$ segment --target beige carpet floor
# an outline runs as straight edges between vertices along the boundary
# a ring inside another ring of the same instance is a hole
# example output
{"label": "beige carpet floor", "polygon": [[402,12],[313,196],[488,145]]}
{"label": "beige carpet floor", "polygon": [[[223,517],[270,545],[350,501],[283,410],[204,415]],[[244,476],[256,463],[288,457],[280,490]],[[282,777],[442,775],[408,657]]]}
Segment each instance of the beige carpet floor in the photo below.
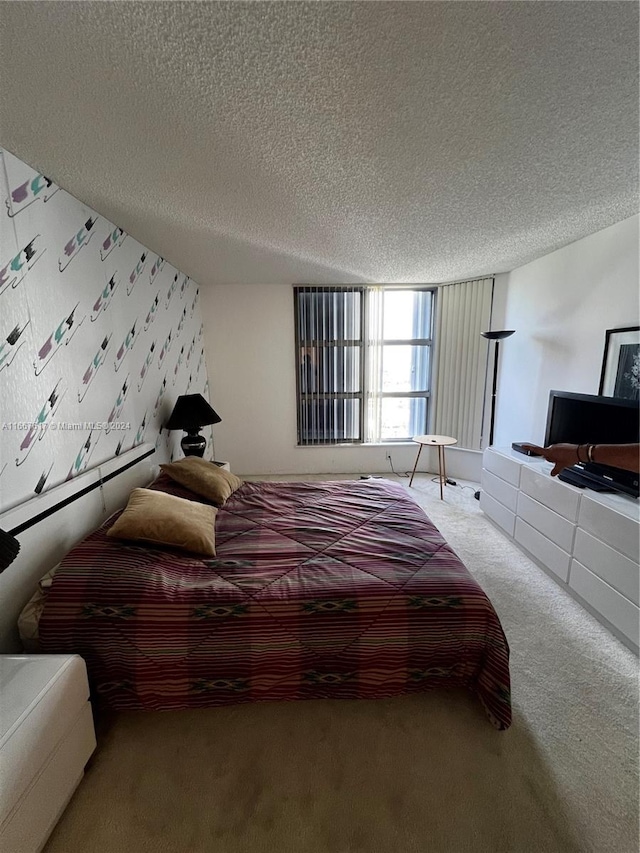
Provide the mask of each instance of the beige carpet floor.
{"label": "beige carpet floor", "polygon": [[638,853],[638,660],[486,520],[469,483],[447,488],[444,503],[429,475],[416,477],[412,492],[493,600],[511,645],[514,723],[506,733],[492,729],[477,701],[467,692],[449,691],[378,701],[310,701],[295,703],[269,703],[196,711],[157,713],[122,713],[98,720],[98,748],[83,781],[44,850],[50,853],[342,853]]}

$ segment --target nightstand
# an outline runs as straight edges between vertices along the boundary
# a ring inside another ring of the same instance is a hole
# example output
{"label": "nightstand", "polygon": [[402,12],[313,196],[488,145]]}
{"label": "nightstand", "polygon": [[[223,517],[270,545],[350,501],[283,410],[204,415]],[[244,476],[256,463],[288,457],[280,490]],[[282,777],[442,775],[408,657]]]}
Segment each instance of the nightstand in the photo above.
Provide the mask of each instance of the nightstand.
{"label": "nightstand", "polygon": [[217,461],[213,460],[213,464],[214,464],[222,469],[230,472],[230,463],[228,462]]}
{"label": "nightstand", "polygon": [[0,655],[0,793],[0,849],[17,853],[37,853],[43,846],[83,776],[84,768],[96,745],[85,662],[80,657],[73,655]]}

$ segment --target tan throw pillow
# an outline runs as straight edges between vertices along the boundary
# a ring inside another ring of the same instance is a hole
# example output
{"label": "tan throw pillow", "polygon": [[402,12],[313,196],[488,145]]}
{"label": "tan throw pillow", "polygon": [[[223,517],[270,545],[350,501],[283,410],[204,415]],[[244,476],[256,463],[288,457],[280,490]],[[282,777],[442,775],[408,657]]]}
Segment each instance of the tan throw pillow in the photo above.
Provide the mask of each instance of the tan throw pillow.
{"label": "tan throw pillow", "polygon": [[215,538],[214,527],[217,510],[207,505],[163,493],[142,488],[136,488],[131,493],[127,506],[114,524],[107,532],[107,536],[124,539],[148,542],[154,544],[171,546],[195,553],[215,556]]}
{"label": "tan throw pillow", "polygon": [[160,465],[161,469],[170,477],[193,492],[221,506],[225,503],[229,496],[239,488],[243,482],[240,478],[214,464],[199,457],[187,457],[176,462]]}

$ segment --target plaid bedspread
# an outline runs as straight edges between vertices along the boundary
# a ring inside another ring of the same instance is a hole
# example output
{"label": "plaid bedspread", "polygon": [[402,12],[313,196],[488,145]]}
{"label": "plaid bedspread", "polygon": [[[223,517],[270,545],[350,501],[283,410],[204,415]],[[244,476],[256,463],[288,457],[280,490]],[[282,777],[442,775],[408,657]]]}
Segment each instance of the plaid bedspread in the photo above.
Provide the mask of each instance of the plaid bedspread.
{"label": "plaid bedspread", "polygon": [[[467,687],[477,694],[494,726],[504,730],[511,722],[508,644],[491,602],[439,532],[400,485],[383,480],[313,482],[246,482],[218,512],[216,524],[216,558],[201,558],[170,550],[116,541],[105,536],[113,517],[69,553],[55,575],[40,623],[41,647],[47,653],[78,653],[86,660],[94,698],[111,709],[181,709],[251,701],[314,698],[375,698],[422,691],[436,687]],[[177,486],[165,490],[194,497]]]}

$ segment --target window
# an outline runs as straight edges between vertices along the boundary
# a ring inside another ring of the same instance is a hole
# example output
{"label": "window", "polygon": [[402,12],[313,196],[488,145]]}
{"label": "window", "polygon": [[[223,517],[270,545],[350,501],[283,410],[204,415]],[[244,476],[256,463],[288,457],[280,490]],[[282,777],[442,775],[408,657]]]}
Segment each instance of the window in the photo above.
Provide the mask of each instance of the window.
{"label": "window", "polygon": [[410,439],[413,435],[426,432],[429,413],[433,303],[433,290],[426,288],[392,288],[355,286],[350,288],[332,287],[294,287],[298,402],[298,441],[299,445],[378,442]]}
{"label": "window", "polygon": [[382,313],[383,319],[382,338],[379,344],[382,351],[381,365],[380,400],[381,415],[380,440],[408,440],[414,435],[427,432],[428,403],[430,390],[432,302],[433,294],[432,290],[410,290],[382,289]]}

